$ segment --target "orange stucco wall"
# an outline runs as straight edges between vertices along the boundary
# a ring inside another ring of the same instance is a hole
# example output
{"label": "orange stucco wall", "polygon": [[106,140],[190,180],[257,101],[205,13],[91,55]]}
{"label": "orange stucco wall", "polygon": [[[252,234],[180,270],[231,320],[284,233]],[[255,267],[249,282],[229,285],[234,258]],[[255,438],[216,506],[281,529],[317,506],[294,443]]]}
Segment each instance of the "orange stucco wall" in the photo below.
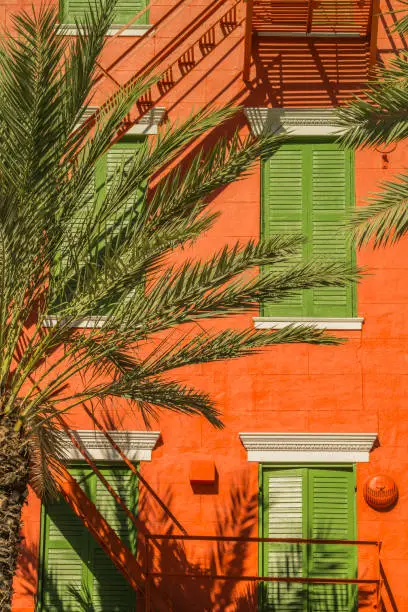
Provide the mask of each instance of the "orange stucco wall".
{"label": "orange stucco wall", "polygon": [[[282,346],[239,361],[192,367],[177,374],[183,379],[210,393],[221,410],[225,428],[218,432],[202,419],[162,413],[156,427],[162,434],[151,463],[141,463],[142,473],[170,511],[166,514],[141,486],[141,519],[149,530],[158,534],[171,529],[178,533],[174,517],[188,533],[257,535],[258,464],[247,462],[246,452],[237,436],[240,431],[313,432],[378,432],[378,446],[371,452],[370,462],[357,465],[358,538],[383,540],[382,558],[389,587],[385,599],[388,610],[408,611],[408,594],[405,578],[408,572],[408,406],[408,314],[408,246],[406,240],[398,246],[375,252],[366,248],[358,254],[359,263],[371,271],[358,286],[358,315],[365,319],[362,331],[344,332],[347,342],[340,347]],[[178,119],[207,104],[237,103],[252,106],[330,106],[343,102],[352,92],[359,91],[367,75],[368,48],[360,42],[315,42],[276,40],[268,43],[265,38],[254,50],[254,63],[249,87],[242,82],[244,25],[240,23],[183,80],[157,103],[167,109],[170,120]],[[260,236],[260,174],[257,166],[251,176],[215,195],[211,205],[222,213],[216,227],[195,246],[195,253],[205,255],[227,241],[244,240]],[[33,492],[24,511],[24,549],[16,587],[14,610],[32,610],[36,585],[36,572],[41,506]],[[231,585],[187,583],[181,585],[173,583],[166,586],[177,610],[245,610],[244,603],[229,606]],[[408,165],[407,149],[401,145],[389,157],[389,169],[384,169],[380,152],[356,152],[356,198],[359,205],[379,181]],[[399,501],[391,511],[380,513],[369,508],[363,499],[362,486],[368,475],[382,472],[394,477],[399,489]],[[234,551],[228,546],[218,552],[217,562],[224,572],[257,573],[257,548],[241,544]],[[122,82],[135,73],[173,34],[168,29],[149,39],[112,72]],[[192,460],[209,460],[215,462],[217,477],[214,485],[191,485],[189,476]],[[392,18],[381,15],[378,48],[385,58],[404,44],[400,37],[388,34],[383,26]],[[162,562],[182,571],[187,562],[181,549],[171,543],[161,547]],[[103,59],[105,66],[134,44],[132,37],[112,42]],[[33,1],[0,0],[0,21],[8,23],[10,14]],[[189,10],[176,17],[188,21],[210,3],[194,0]],[[156,2],[150,20],[153,24],[176,0]],[[142,419],[126,417],[117,426],[121,428],[144,429]],[[90,428],[88,420],[80,413],[71,417],[74,428]],[[251,316],[233,318],[230,325],[252,325]],[[208,557],[211,549],[202,544],[191,555]],[[99,102],[112,86],[103,80],[99,96]],[[383,13],[389,10],[389,2],[384,2]]]}

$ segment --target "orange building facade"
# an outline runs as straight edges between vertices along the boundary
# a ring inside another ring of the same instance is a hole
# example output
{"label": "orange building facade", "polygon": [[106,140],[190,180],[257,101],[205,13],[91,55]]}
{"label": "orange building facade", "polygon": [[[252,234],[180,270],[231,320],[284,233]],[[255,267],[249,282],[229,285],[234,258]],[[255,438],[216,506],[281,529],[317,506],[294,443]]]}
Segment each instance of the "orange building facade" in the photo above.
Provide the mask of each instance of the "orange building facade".
{"label": "orange building facade", "polygon": [[[134,596],[136,604],[123,604],[120,584],[90,603],[100,611],[159,609],[182,611],[305,610],[382,610],[408,612],[408,451],[408,390],[407,245],[403,243],[381,250],[363,249],[356,254],[358,263],[370,271],[358,285],[349,311],[334,308],[296,311],[271,309],[230,319],[230,326],[275,328],[305,317],[348,341],[339,346],[281,345],[240,360],[192,367],[176,373],[178,377],[211,394],[222,414],[225,429],[215,430],[203,419],[163,413],[149,432],[140,417],[111,408],[113,437],[138,468],[141,478],[132,484],[119,456],[109,449],[85,413],[72,414],[70,423],[110,482],[129,502],[136,499],[137,537],[134,550],[144,587]],[[164,119],[174,122],[207,105],[237,105],[243,107],[237,118],[208,136],[204,145],[238,127],[245,133],[278,129],[289,133],[304,157],[322,154],[322,165],[330,157],[334,131],[331,110],[362,90],[375,60],[388,58],[407,43],[389,30],[393,20],[389,1],[354,0],[309,2],[305,0],[155,0],[148,6],[123,2],[124,11],[112,27],[101,63],[103,70],[92,105],[99,106],[121,85],[151,66],[164,76],[133,113],[130,133],[153,139]],[[54,562],[58,593],[74,585],[83,590],[84,568],[61,564],[65,544],[51,545],[54,510],[47,511],[32,491],[23,514],[23,550],[15,586],[14,611],[80,610],[74,604],[47,598],[47,573]],[[211,206],[221,213],[216,225],[195,247],[195,254],[206,256],[225,244],[258,238],[264,230],[265,171],[259,163],[250,176],[213,195]],[[350,199],[360,206],[380,182],[408,165],[407,149],[400,144],[395,150],[353,151],[347,176]],[[32,2],[0,0],[0,20],[7,25],[13,12],[32,6]],[[267,537],[340,541],[332,544],[256,541]],[[61,19],[67,24],[77,4],[68,2],[61,7]],[[70,453],[74,478],[82,459],[73,446]],[[99,578],[108,582],[116,566],[111,559]],[[296,579],[260,584],[258,576]],[[330,189],[340,174],[336,169],[322,189]],[[319,579],[319,568],[329,580],[324,585],[308,580]],[[327,497],[319,510],[316,500],[320,490]],[[71,537],[60,525],[57,540]],[[225,322],[204,322],[204,327],[225,326]],[[177,536],[206,536],[195,541]],[[294,185],[289,172],[288,194]],[[358,541],[347,548],[342,540]],[[208,540],[211,535],[232,540]],[[97,484],[88,485],[97,497]]]}

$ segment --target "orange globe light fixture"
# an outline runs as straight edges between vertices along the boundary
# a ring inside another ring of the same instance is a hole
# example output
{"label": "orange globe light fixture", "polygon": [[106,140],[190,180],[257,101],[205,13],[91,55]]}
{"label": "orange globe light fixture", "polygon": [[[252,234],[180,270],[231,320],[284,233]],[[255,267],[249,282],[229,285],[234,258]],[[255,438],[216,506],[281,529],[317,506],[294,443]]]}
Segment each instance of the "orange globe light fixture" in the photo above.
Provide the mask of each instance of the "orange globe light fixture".
{"label": "orange globe light fixture", "polygon": [[398,498],[398,489],[394,480],[390,477],[383,474],[379,474],[368,479],[364,486],[364,498],[368,505],[377,510],[383,510],[388,509],[394,505]]}

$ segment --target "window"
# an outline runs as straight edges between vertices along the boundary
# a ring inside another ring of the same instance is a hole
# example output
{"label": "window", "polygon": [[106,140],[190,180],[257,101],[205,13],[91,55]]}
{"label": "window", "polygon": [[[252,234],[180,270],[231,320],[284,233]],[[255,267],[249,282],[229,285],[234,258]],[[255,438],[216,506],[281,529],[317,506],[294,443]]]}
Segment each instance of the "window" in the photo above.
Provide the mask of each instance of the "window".
{"label": "window", "polygon": [[[95,9],[98,5],[98,0],[60,0],[60,19],[62,23],[74,24],[76,20],[82,21],[88,10],[90,5]],[[113,24],[126,24],[138,13],[146,6],[146,0],[117,0]],[[146,11],[136,23],[148,23],[148,11]]]}
{"label": "window", "polygon": [[[130,162],[141,145],[145,141],[145,137],[128,137],[113,145],[97,162],[93,182],[89,186],[85,195],[86,202],[78,213],[71,221],[70,233],[74,234],[79,231],[84,235],[84,222],[88,223],[93,211],[97,209],[101,201],[105,196],[107,187],[114,176],[116,170],[123,165],[126,171],[126,163]],[[144,188],[142,185],[140,190],[135,191],[127,201],[123,204],[116,217],[117,221],[111,219],[108,226],[98,228],[98,242],[96,246],[92,244],[90,248],[92,258],[98,259],[106,254],[107,245],[104,239],[104,235],[109,234],[109,244],[113,244],[112,238],[119,240],[124,237],[126,229],[133,224],[128,220],[134,218],[140,208],[144,193]],[[72,282],[65,287],[65,300],[69,302],[73,293],[75,293],[78,279],[77,273]],[[58,315],[61,302],[55,298],[52,314]],[[102,312],[96,312],[96,316],[108,314],[111,304],[105,304]],[[62,249],[61,260],[64,256],[64,246]],[[82,270],[79,274],[86,274],[86,270]],[[77,243],[77,237],[73,241]],[[56,265],[60,265],[57,260]],[[122,224],[126,219],[126,223]]]}
{"label": "window", "polygon": [[[343,150],[337,144],[329,142],[299,142],[286,143],[272,156],[263,162],[262,191],[262,233],[265,238],[273,234],[303,234],[308,239],[298,260],[306,261],[312,257],[327,262],[342,262],[350,264],[354,259],[353,249],[347,240],[344,223],[353,205],[354,193],[354,156],[352,150]],[[356,306],[355,286],[348,285],[347,287],[335,287],[319,288],[296,292],[285,300],[275,303],[266,301],[262,307],[262,316],[354,317]]]}
{"label": "window", "polygon": [[[261,516],[263,537],[355,540],[355,473],[353,467],[315,466],[263,468],[261,489],[262,509]],[[322,544],[265,543],[261,548],[262,576],[352,578],[356,577],[357,555],[354,545]],[[354,612],[356,608],[356,590],[354,585],[315,584],[270,582],[263,585],[262,594],[262,611],[267,612],[335,612]]]}
{"label": "window", "polygon": [[[47,503],[43,508],[42,514],[41,553],[41,581],[39,595],[39,610],[45,612],[56,612],[87,609],[96,611],[123,612],[133,612],[135,608],[135,594],[122,575],[63,499]],[[86,466],[70,469],[71,473],[110,525],[133,553],[136,549],[136,533],[131,522],[90,468]],[[101,467],[101,471],[132,512],[136,513],[138,492],[135,475],[126,468],[120,467]]]}

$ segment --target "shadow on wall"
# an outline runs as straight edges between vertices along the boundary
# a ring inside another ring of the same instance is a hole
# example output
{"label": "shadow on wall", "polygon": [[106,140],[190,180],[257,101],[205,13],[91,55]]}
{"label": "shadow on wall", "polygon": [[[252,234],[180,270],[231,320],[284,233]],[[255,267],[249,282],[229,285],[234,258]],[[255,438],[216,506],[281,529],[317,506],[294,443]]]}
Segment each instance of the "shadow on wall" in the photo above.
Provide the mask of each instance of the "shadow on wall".
{"label": "shadow on wall", "polygon": [[[234,581],[243,575],[254,575],[258,573],[258,544],[245,542],[245,538],[255,535],[257,527],[257,495],[251,494],[247,479],[243,477],[240,482],[232,486],[228,501],[221,506],[215,506],[215,529],[212,533],[217,536],[228,535],[244,538],[237,542],[202,542],[167,539],[149,540],[149,571],[164,575],[156,576],[153,588],[162,594],[170,604],[168,612],[254,612],[261,608],[270,612],[279,610],[279,601],[285,601],[292,610],[302,609],[305,597],[313,597],[319,605],[318,609],[348,612],[355,610],[356,588],[343,585],[314,585],[307,596],[303,585],[278,583],[264,583],[263,590],[264,607],[258,608],[259,592],[256,583]],[[160,524],[160,535],[180,535],[180,527],[173,522],[172,515],[162,508],[172,507],[172,494],[170,488],[160,495],[163,506],[158,509],[155,499],[141,486],[138,511],[141,527],[138,536],[139,545],[138,556],[143,568],[147,566],[145,539],[143,535],[159,531],[152,526]],[[21,573],[26,594],[34,594],[36,581],[35,574],[36,562],[34,552],[23,546],[22,553]],[[68,582],[65,587],[79,610],[89,612],[108,610],[100,600],[95,606],[90,594]],[[278,573],[295,576],[299,569],[297,562],[302,545],[293,545],[290,551],[287,546],[284,555],[280,555]],[[47,585],[48,592],[52,591],[52,608],[45,612],[62,612],[65,608],[58,574],[48,577]],[[384,612],[398,612],[385,573],[383,569],[384,595],[380,609]],[[340,577],[345,565],[337,566],[331,551],[326,549],[321,556],[325,570]],[[358,594],[358,610],[373,609],[373,593],[360,590]],[[109,612],[132,612],[119,601],[117,607],[109,600]],[[323,525],[319,537],[330,537]],[[220,574],[227,575],[228,580],[209,578]],[[138,607],[144,605],[143,596],[138,596]],[[209,496],[205,503],[211,503]],[[112,572],[117,571],[112,564]]]}

